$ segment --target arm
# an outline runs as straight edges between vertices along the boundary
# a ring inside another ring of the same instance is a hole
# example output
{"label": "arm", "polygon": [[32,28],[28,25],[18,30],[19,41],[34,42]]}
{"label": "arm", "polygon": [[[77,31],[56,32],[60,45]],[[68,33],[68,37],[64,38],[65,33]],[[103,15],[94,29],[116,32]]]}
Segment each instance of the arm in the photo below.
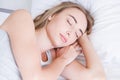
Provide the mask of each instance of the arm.
{"label": "arm", "polygon": [[[67,57],[65,60],[64,56],[61,57],[55,60],[49,67],[43,68],[42,68],[40,64],[41,56],[40,58],[41,53],[39,49],[38,48],[36,38],[34,27],[34,25],[30,14],[24,10],[18,10],[11,14],[4,23],[1,28],[8,32],[10,38],[11,44],[11,45],[15,59],[20,70],[23,80],[56,80],[63,70],[66,65],[70,63],[66,62],[68,61]],[[66,49],[67,51],[72,48],[70,47]],[[76,58],[72,56],[72,60],[74,58]],[[67,53],[70,54],[70,52]]]}
{"label": "arm", "polygon": [[24,10],[18,10],[14,12],[6,19],[6,20],[2,25],[2,29],[3,29],[9,34],[11,45],[15,59],[19,68],[21,73],[22,73],[23,80],[31,80],[33,75],[34,74],[38,71],[41,71],[40,60],[41,59],[39,55],[40,55],[40,51],[38,49],[36,41],[34,26],[30,14]]}
{"label": "arm", "polygon": [[79,40],[79,42],[82,48],[83,52],[85,56],[86,62],[86,67],[80,64],[76,61],[73,61],[70,65],[66,67],[64,73],[63,71],[63,76],[64,76],[71,80],[105,80],[105,74],[101,63],[100,60],[93,47],[86,34],[82,36]]}

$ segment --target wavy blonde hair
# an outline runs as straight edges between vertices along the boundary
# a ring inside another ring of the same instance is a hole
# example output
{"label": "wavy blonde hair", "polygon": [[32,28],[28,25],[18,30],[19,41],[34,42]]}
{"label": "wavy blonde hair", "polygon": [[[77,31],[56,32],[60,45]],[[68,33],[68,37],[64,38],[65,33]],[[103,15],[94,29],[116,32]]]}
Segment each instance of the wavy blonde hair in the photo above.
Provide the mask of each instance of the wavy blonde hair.
{"label": "wavy blonde hair", "polygon": [[48,24],[48,17],[54,15],[54,14],[58,14],[59,13],[67,8],[76,8],[83,12],[85,14],[87,21],[87,26],[86,33],[89,34],[91,33],[93,24],[94,24],[94,21],[92,17],[87,10],[86,10],[80,5],[76,3],[70,2],[62,2],[62,3],[52,8],[47,10],[43,13],[39,15],[34,19],[35,29],[37,30]]}

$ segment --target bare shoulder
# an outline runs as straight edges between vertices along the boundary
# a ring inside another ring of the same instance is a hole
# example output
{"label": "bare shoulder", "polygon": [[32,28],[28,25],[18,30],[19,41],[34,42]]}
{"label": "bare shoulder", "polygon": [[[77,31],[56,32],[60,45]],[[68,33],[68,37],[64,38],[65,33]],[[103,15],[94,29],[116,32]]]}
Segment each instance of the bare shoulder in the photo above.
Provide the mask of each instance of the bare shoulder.
{"label": "bare shoulder", "polygon": [[25,44],[23,43],[27,44],[29,41],[29,43],[32,42],[31,45],[34,41],[35,44],[36,35],[35,37],[35,30],[32,18],[29,12],[25,10],[17,10],[13,12],[5,21],[1,26],[1,29],[5,30],[8,34],[12,43],[16,45],[18,44],[22,44],[20,43]]}
{"label": "bare shoulder", "polygon": [[18,39],[19,38],[23,38],[26,39],[24,37],[31,35],[32,37],[35,32],[34,25],[34,24],[31,16],[29,12],[25,10],[21,9],[22,10],[17,10],[12,13],[5,21],[1,26],[1,29],[5,30],[7,32],[9,32],[7,33],[11,36],[9,37],[15,37],[15,34],[19,35]]}
{"label": "bare shoulder", "polygon": [[[11,28],[9,29],[13,28],[17,28],[15,27],[19,28],[20,25],[24,24],[25,25],[29,24],[33,26],[33,21],[31,16],[29,12],[23,9],[19,10],[17,10],[12,13],[11,14],[5,21],[1,26],[1,28],[6,29],[4,30]],[[28,27],[27,26],[25,27],[24,28],[24,29]]]}

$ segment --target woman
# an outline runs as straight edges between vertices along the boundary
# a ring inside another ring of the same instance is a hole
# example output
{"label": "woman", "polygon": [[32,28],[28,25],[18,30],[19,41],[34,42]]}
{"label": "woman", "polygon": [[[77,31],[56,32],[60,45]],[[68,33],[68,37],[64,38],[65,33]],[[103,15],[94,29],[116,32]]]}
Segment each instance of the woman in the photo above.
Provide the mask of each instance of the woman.
{"label": "woman", "polygon": [[[30,14],[24,10],[18,10],[11,14],[7,19],[1,26],[1,29],[7,32],[10,38],[11,45],[14,56],[22,76],[23,80],[57,80],[58,77],[68,65],[69,64],[75,59],[78,54],[76,50],[75,51],[76,44],[74,45],[70,45],[73,43],[87,30],[88,32],[91,26],[90,21],[90,17],[85,10],[84,10],[78,5],[74,3],[69,2],[65,2],[49,10],[48,10],[40,16],[39,16],[34,20],[35,24],[35,28]],[[41,62],[41,53],[45,52],[47,50],[55,48],[59,48],[61,47],[65,47],[64,50],[61,50],[57,52],[62,53],[62,55],[55,59],[50,65],[45,67],[41,67],[40,60]]]}

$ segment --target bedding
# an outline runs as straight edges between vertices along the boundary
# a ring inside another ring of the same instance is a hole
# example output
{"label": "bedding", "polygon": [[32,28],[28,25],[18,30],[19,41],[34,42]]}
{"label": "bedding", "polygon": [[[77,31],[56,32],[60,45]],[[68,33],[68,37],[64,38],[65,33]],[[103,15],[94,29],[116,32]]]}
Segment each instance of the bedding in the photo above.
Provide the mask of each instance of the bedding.
{"label": "bedding", "polygon": [[32,5],[31,9],[31,13],[33,18],[34,18],[39,14],[43,13],[45,10],[50,8],[62,2],[63,1],[69,1],[76,2],[73,0],[51,0],[53,1],[49,0],[45,1],[47,0],[40,1],[42,0],[32,0],[32,4],[31,7]]}
{"label": "bedding", "polygon": [[31,10],[31,1],[33,0],[0,0],[0,8],[8,9],[12,10],[21,9],[25,9],[29,11]]}
{"label": "bedding", "polygon": [[[120,42],[120,22],[120,0],[51,0],[32,0],[31,15],[32,13],[33,18],[35,18],[38,14],[43,12],[47,9],[53,6],[58,4],[63,1],[72,1],[80,4],[86,8],[94,18],[95,19],[95,23],[93,27],[92,33],[89,37],[93,44],[96,51],[100,57],[101,60],[104,66],[105,72],[106,70],[107,80],[119,80],[120,78]],[[0,73],[0,80],[20,80],[20,76],[19,71],[18,72],[16,66],[14,66],[13,65],[15,64],[13,59],[9,57],[5,56],[7,57],[4,56],[7,59],[0,58],[0,62],[2,61],[6,63],[0,63],[0,67],[0,72],[3,72],[4,74],[2,74]],[[0,10],[0,24],[2,24],[5,19],[6,19],[9,14],[4,12]],[[0,47],[0,49],[2,49],[8,52],[4,52],[6,53],[5,55],[9,53],[10,50],[7,48],[5,50],[3,48],[3,47]],[[9,43],[2,43],[0,40],[0,45],[3,44],[5,45],[5,47],[8,47],[9,45]],[[0,51],[0,56],[3,56],[3,54],[2,55]],[[12,71],[16,72],[14,73],[12,75]],[[12,65],[13,68],[8,66]],[[58,79],[61,80],[63,80],[63,78]],[[7,74],[5,75],[4,70]],[[3,66],[5,68],[2,70]],[[6,40],[9,40],[7,37]],[[8,69],[11,69],[9,72]],[[5,76],[8,76],[7,79]],[[30,9],[31,8],[27,9],[30,10]],[[1,2],[0,5],[1,7]],[[1,39],[1,35],[0,37]],[[14,7],[15,9],[15,6]]]}

